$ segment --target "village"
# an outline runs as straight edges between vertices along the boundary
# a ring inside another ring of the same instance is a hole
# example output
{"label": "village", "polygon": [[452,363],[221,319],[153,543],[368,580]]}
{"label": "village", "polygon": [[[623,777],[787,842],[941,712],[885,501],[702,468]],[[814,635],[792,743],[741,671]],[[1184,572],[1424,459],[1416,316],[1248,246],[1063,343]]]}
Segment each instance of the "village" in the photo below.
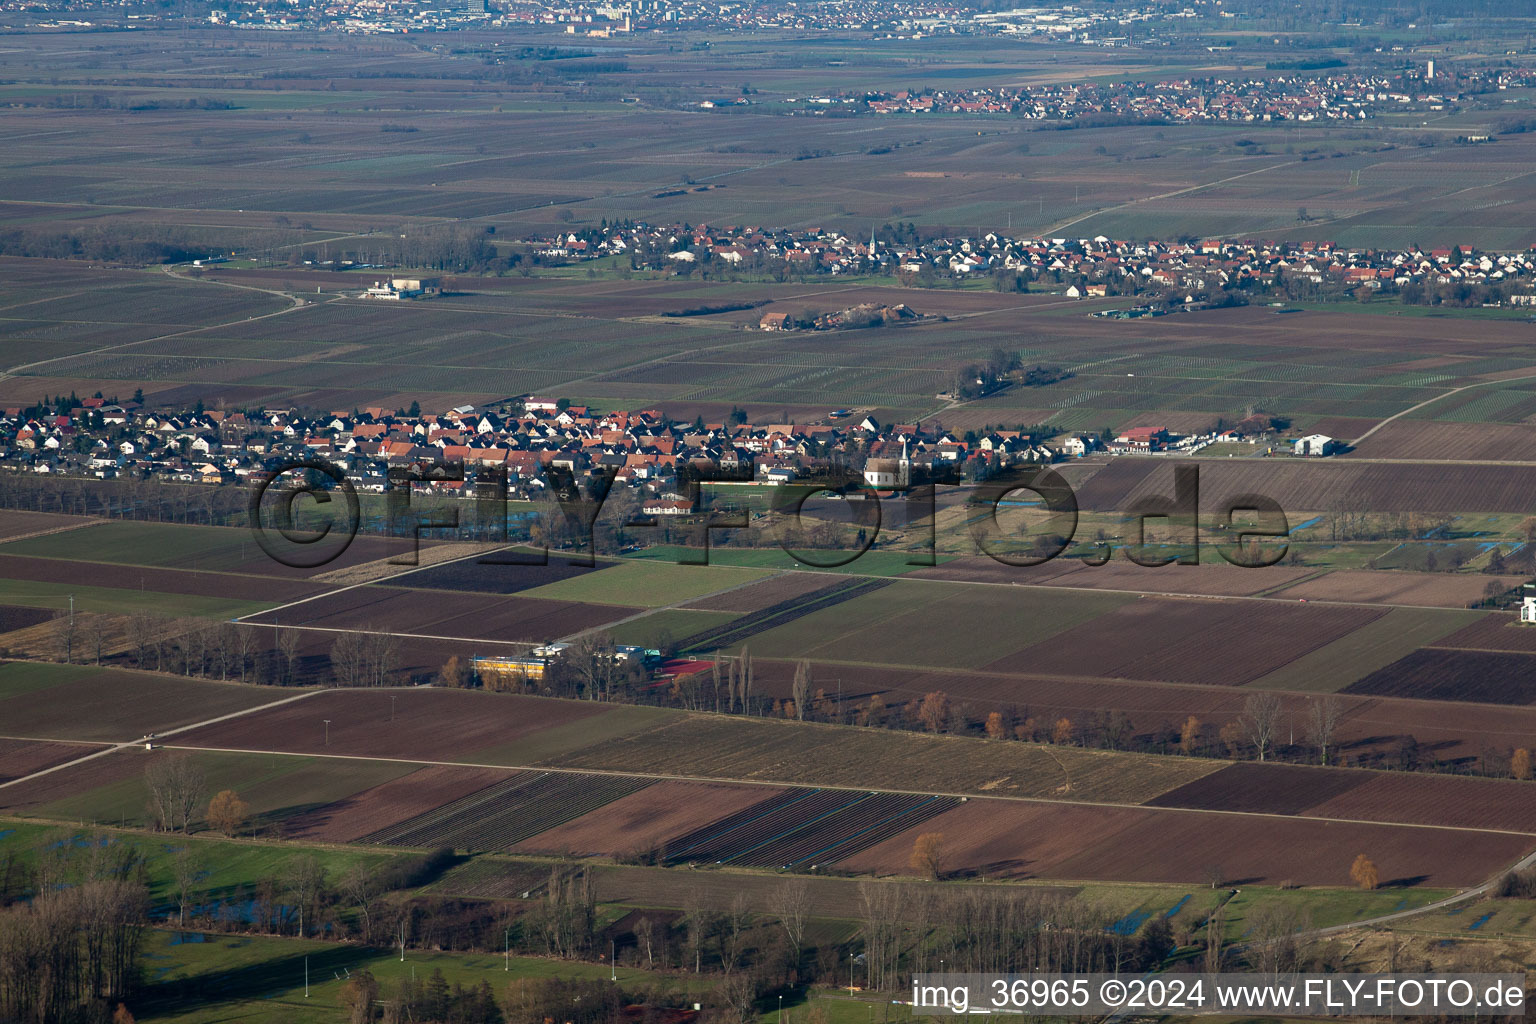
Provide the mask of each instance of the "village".
{"label": "village", "polygon": [[1434,60],[1395,73],[1342,71],[1325,74],[1282,73],[1268,76],[1191,78],[1105,83],[1050,83],[1031,86],[964,89],[925,88],[884,92],[815,94],[793,97],[786,101],[812,113],[834,110],[846,114],[1004,114],[1031,120],[1066,121],[1113,118],[1118,120],[1168,124],[1362,121],[1393,112],[1421,111],[1438,113],[1466,106],[1479,98],[1529,86],[1536,77],[1529,69],[1494,66],[1436,72]]}
{"label": "village", "polygon": [[275,468],[319,459],[340,469],[360,493],[384,493],[406,475],[415,490],[448,496],[475,497],[478,484],[505,480],[508,496],[527,499],[549,492],[554,471],[570,479],[605,478],[636,491],[645,515],[679,515],[693,511],[678,469],[705,463],[737,482],[774,487],[824,475],[829,466],[850,467],[876,490],[903,490],[919,481],[983,480],[1008,466],[1052,464],[1092,454],[1188,456],[1214,444],[1250,443],[1256,455],[1329,456],[1340,448],[1336,440],[1320,435],[1284,440],[1286,421],[1258,413],[1229,427],[1182,435],[1158,425],[1099,432],[1058,432],[1046,427],[957,432],[933,423],[881,424],[873,416],[838,409],[811,423],[751,423],[739,409],[725,422],[676,422],[657,409],[604,413],[557,399],[529,395],[481,407],[466,404],[441,413],[373,408],[308,415],[293,409],[155,411],[138,402],[121,403],[100,397],[60,399],[54,409],[0,409],[0,470],[57,477],[147,480],[218,486],[258,481]]}
{"label": "village", "polygon": [[1069,298],[1158,295],[1166,302],[1239,304],[1252,298],[1369,297],[1395,295],[1406,304],[1536,306],[1536,247],[1508,252],[1480,251],[1470,246],[1393,249],[1350,248],[1327,241],[1243,241],[1226,239],[1130,241],[1106,238],[1013,237],[993,231],[973,236],[922,237],[913,225],[885,224],[863,238],[835,230],[629,222],[561,232],[526,240],[536,259],[553,265],[617,257],[633,270],[650,268],[703,277],[758,273],[776,280],[815,275],[888,275],[908,286],[991,278],[996,289],[1057,291]]}

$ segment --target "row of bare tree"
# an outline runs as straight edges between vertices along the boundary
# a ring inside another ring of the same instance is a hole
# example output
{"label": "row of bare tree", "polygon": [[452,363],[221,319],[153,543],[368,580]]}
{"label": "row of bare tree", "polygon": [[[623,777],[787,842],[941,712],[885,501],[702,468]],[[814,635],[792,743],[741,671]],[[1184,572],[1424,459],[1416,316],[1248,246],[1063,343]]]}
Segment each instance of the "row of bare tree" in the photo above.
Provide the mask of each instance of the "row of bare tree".
{"label": "row of bare tree", "polygon": [[53,657],[66,663],[89,662],[101,664],[119,649],[136,668],[223,680],[288,685],[297,682],[301,633],[294,628],[270,627],[192,617],[168,617],[140,611],[130,616],[61,613],[53,622]]}

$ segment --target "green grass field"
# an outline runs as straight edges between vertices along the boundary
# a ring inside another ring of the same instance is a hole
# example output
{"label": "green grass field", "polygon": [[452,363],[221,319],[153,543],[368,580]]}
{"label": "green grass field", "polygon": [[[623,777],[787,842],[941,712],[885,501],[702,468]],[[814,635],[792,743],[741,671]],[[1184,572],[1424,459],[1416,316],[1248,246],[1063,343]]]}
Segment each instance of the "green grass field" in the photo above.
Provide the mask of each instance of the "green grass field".
{"label": "green grass field", "polygon": [[619,564],[603,571],[574,577],[521,592],[518,597],[523,597],[657,608],[682,603],[759,580],[772,574],[759,569],[669,564],[660,561],[624,560]]}
{"label": "green grass field", "polygon": [[[867,551],[842,567],[824,568],[806,564],[779,547],[747,549],[711,546],[708,553],[709,564],[720,566],[736,566],[780,570],[815,571],[875,576],[898,576],[922,566],[912,563],[921,555],[897,551],[875,550]],[[677,562],[683,558],[700,558],[700,552],[678,546],[658,545],[629,556],[636,559]],[[818,551],[806,553],[820,561],[831,561],[849,557],[851,552]],[[949,561],[950,557],[939,555],[937,565]]]}
{"label": "green grass field", "polygon": [[259,557],[261,553],[248,531],[219,527],[204,527],[152,522],[105,521],[84,529],[35,537],[0,545],[0,553],[7,554],[136,565],[192,568],[215,571],[232,569],[249,557]]}
{"label": "green grass field", "polygon": [[664,609],[605,629],[616,643],[655,647],[670,641],[676,641],[700,632],[729,623],[740,617],[737,613],[682,609]]}
{"label": "green grass field", "polygon": [[[273,602],[256,602],[232,598],[211,597],[129,589],[86,586],[75,584],[0,579],[0,604],[68,610],[71,596],[75,611],[128,614],[142,611],[169,617],[187,616],[226,619],[257,612],[271,606]],[[237,584],[232,581],[230,590],[238,590]]]}
{"label": "green grass field", "polygon": [[1485,613],[1479,611],[1424,608],[1393,608],[1385,615],[1331,643],[1312,651],[1251,683],[1252,687],[1320,692],[1335,692],[1367,674],[1394,662],[1421,646],[1430,644],[1471,623]]}
{"label": "green grass field", "polygon": [[[208,796],[230,788],[249,805],[252,828],[340,799],[411,772],[417,766],[396,762],[297,757],[282,755],[200,751],[189,755],[203,772]],[[110,756],[122,765],[122,775],[114,781],[28,810],[28,814],[45,818],[144,827],[150,824],[146,807],[149,795],[143,775],[145,753],[132,750]]]}
{"label": "green grass field", "polygon": [[204,904],[230,895],[242,887],[251,887],[264,878],[283,880],[290,864],[301,856],[314,855],[327,877],[335,881],[357,864],[374,867],[409,858],[413,854],[337,847],[312,847],[247,840],[228,840],[216,835],[169,835],[49,825],[12,818],[0,818],[0,854],[14,854],[21,865],[29,865],[36,856],[63,847],[70,855],[86,851],[104,835],[112,843],[124,843],[144,859],[151,899],[162,907],[174,894],[175,864],[183,849],[189,850],[201,869],[190,893]]}
{"label": "green grass field", "polygon": [[810,657],[819,661],[945,668],[963,667],[978,668],[1136,599],[1134,595],[1063,590],[1055,591],[975,585],[898,581],[879,590],[812,613],[754,637],[749,644],[754,651],[770,657]]}
{"label": "green grass field", "polygon": [[[338,996],[349,972],[367,970],[380,981],[381,995],[387,998],[401,979],[423,979],[439,969],[449,984],[477,985],[483,980],[492,984],[498,1002],[505,1002],[507,983],[515,978],[546,977],[605,979],[610,969],[601,964],[487,954],[455,954],[408,949],[402,961],[399,953],[319,941],[286,938],[155,931],[146,949],[149,983],[134,1010],[138,1020],[195,1024],[280,1020],[303,1024],[330,1024],[345,1017]],[[618,971],[622,983],[637,984],[648,978],[646,972],[623,968]],[[309,981],[306,994],[306,959]]]}

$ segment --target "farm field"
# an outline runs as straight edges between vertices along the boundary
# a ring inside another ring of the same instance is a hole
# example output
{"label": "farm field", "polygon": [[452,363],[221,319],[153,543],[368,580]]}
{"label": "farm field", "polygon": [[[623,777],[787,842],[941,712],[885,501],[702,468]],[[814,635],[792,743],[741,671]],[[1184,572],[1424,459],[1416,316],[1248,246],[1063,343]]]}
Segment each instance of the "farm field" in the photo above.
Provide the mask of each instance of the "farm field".
{"label": "farm field", "polygon": [[[1536,467],[1381,463],[1339,461],[1305,462],[1293,460],[1228,460],[1200,464],[1201,506],[1217,507],[1243,493],[1261,493],[1280,503],[1290,517],[1320,512],[1334,506],[1346,495],[1372,512],[1419,512],[1445,514],[1500,512],[1519,513],[1536,505]],[[1083,509],[1119,510],[1146,496],[1173,494],[1172,465],[1162,460],[1118,458],[1092,475],[1076,494]]]}
{"label": "farm field", "polygon": [[[1149,597],[1124,603],[1109,613],[984,666],[989,669],[1075,676],[1240,685],[1254,680],[1365,625],[1384,614],[1384,610],[1359,607],[1291,605],[1265,606],[1262,632],[1248,630],[1256,609],[1244,602]],[[1105,636],[1115,636],[1114,644],[1105,644]]]}
{"label": "farm field", "polygon": [[722,628],[739,619],[735,613],[677,609],[665,609],[651,612],[635,619],[618,623],[602,630],[617,644],[658,648],[671,642],[703,632]]}
{"label": "farm field", "polygon": [[1364,602],[1426,607],[1453,608],[1469,607],[1484,600],[1491,585],[1497,584],[1505,590],[1513,589],[1524,581],[1522,577],[1474,574],[1424,573],[1405,571],[1359,571],[1344,570],[1331,572],[1282,587],[1270,593],[1272,597],[1314,600]]}
{"label": "farm field", "polygon": [[[42,663],[0,662],[0,718],[6,734],[41,739],[124,742],[218,716],[245,710],[297,695],[292,691],[135,671]],[[98,709],[88,715],[81,710]]]}
{"label": "farm field", "polygon": [[816,590],[755,611],[712,628],[692,634],[679,643],[683,652],[694,655],[741,647],[757,636],[778,630],[807,616],[818,615],[825,619],[836,615],[835,608],[869,595],[889,585],[889,579],[878,577],[845,577],[834,581]]}
{"label": "farm field", "polygon": [[1305,813],[1314,816],[1446,825],[1460,828],[1500,830],[1536,833],[1536,810],[1526,798],[1519,781],[1502,779],[1466,779],[1444,776],[1407,777],[1399,773],[1373,773],[1373,778],[1309,807]]}
{"label": "farm field", "polygon": [[4,509],[0,511],[0,541],[10,541],[34,535],[47,533],[57,530],[67,530],[86,525],[91,521],[70,515]]}
{"label": "farm field", "polygon": [[[188,616],[224,619],[259,612],[270,606],[272,602],[215,596],[203,596],[128,588],[112,588],[73,583],[12,579],[0,577],[0,604],[67,611],[73,595],[75,611],[129,614],[142,611],[161,616]],[[228,593],[235,588],[226,585],[224,592]]]}
{"label": "farm field", "polygon": [[1219,771],[1147,801],[1147,806],[1287,815],[1300,814],[1313,805],[1349,791],[1370,781],[1370,773],[1339,769],[1329,770],[1297,765],[1240,763],[1230,765]]}
{"label": "farm field", "polygon": [[99,748],[90,745],[7,738],[0,737],[0,785],[91,753]]}
{"label": "farm field", "polygon": [[390,585],[396,587],[498,594],[518,593],[568,579],[590,575],[613,567],[619,563],[608,560],[595,560],[592,566],[577,565],[574,560],[551,553],[547,557],[547,564],[506,564],[496,559],[535,558],[531,552],[514,551],[501,555],[493,554],[481,558],[461,560],[447,565],[425,567],[390,579]]}
{"label": "farm field", "polygon": [[1352,683],[1339,692],[1461,702],[1507,704],[1528,704],[1536,702],[1536,655],[1449,649],[1431,647],[1420,649]]}
{"label": "farm field", "polygon": [[372,584],[325,596],[269,614],[252,614],[245,621],[260,624],[298,625],[308,629],[386,631],[451,640],[484,641],[503,643],[549,643],[633,614],[643,609],[618,605],[585,604],[528,597],[439,592],[424,601],[422,591]]}
{"label": "farm field", "polygon": [[1119,557],[1101,566],[1090,566],[1078,559],[1062,557],[1036,566],[1018,567],[1004,564],[984,556],[962,557],[938,567],[917,569],[907,574],[911,578],[1110,590],[1217,597],[1254,595],[1280,588],[1312,574],[1310,570],[1279,566],[1250,569],[1227,565],[1212,553],[1198,566],[1169,565],[1154,567],[1144,567]]}
{"label": "farm field", "polygon": [[1202,812],[1074,805],[1002,804],[987,807],[987,801],[972,801],[849,859],[844,868],[881,874],[905,874],[916,831],[935,831],[944,834],[949,858],[988,878],[1024,878],[1201,884],[1208,865],[1219,864],[1231,885],[1347,885],[1350,864],[1361,849],[1370,849],[1388,885],[1455,887],[1479,883],[1536,846],[1536,838],[1447,832],[1430,835],[1415,828],[1223,814],[1214,819]]}
{"label": "farm field", "polygon": [[1068,748],[1050,749],[1031,745],[978,743],[953,737],[740,718],[677,714],[643,731],[544,759],[549,766],[774,783],[931,792],[1053,797],[1070,790],[1074,799],[1137,803],[1219,768],[1220,763]]}
{"label": "farm field", "polygon": [[524,591],[522,596],[529,598],[635,607],[661,607],[697,600],[722,591],[728,592],[763,579],[770,574],[761,570],[719,566],[673,565],[651,560],[626,559],[602,573],[577,576]]}
{"label": "farm field", "polygon": [[[1527,423],[1453,422],[1405,418],[1386,425],[1346,456],[1362,458],[1374,458],[1501,462],[1511,460],[1529,460],[1536,456],[1536,428]],[[1472,409],[1456,408],[1455,398],[1427,407],[1424,414],[1456,416],[1460,413],[1475,414]],[[1490,386],[1456,398],[1496,397],[1501,393]],[[1529,399],[1528,393],[1519,397]]]}
{"label": "farm field", "polygon": [[879,590],[800,618],[751,639],[752,649],[775,658],[806,657],[825,661],[898,665],[984,667],[1040,641],[1111,612],[1131,598],[1116,594],[1061,593],[897,581]]}
{"label": "farm field", "polygon": [[869,793],[841,790],[790,791],[763,801],[742,812],[674,839],[667,858],[671,864],[698,862],[802,870],[836,863],[888,837],[919,825],[961,802],[955,798]]}
{"label": "farm field", "polygon": [[[591,742],[613,729],[642,728],[654,719],[652,709],[470,691],[420,688],[416,689],[348,689],[327,691],[302,701],[187,732],[176,737],[176,745],[196,748],[258,750],[431,761],[518,765],[555,754],[567,743],[574,747]],[[506,755],[526,747],[528,759],[510,759]],[[330,719],[328,745],[326,741],[325,719]]]}
{"label": "farm field", "polygon": [[515,845],[517,851],[613,857],[654,850],[664,854],[685,834],[750,808],[783,792],[769,787],[663,780],[544,831]]}
{"label": "farm field", "polygon": [[284,834],[291,839],[335,843],[347,843],[453,801],[506,778],[508,773],[501,770],[430,765],[390,779],[376,786],[304,811],[281,822]]}
{"label": "farm field", "polygon": [[113,589],[133,594],[159,594],[206,598],[222,598],[231,605],[230,594],[237,594],[239,603],[255,606],[264,603],[283,603],[322,592],[324,585],[302,580],[214,571],[163,568],[0,554],[0,578],[16,582],[82,585],[97,590]]}
{"label": "farm field", "polygon": [[58,613],[52,609],[28,607],[16,605],[0,605],[0,634],[7,634],[26,629],[53,620]]}
{"label": "farm field", "polygon": [[[882,550],[867,551],[843,565],[832,567],[820,567],[807,564],[780,548],[739,548],[711,545],[707,554],[709,565],[822,574],[880,576],[899,576],[912,571],[916,566],[919,554]],[[638,551],[633,557],[637,559],[684,564],[684,560],[697,560],[705,556],[701,551],[674,545],[655,545]],[[852,553],[836,551],[814,552],[815,559],[831,562],[847,559]],[[949,556],[937,555],[939,563],[947,561]]]}
{"label": "farm field", "polygon": [[1383,616],[1252,681],[1248,685],[1257,688],[1327,692],[1340,690],[1357,680],[1411,654],[1421,646],[1445,642],[1448,634],[1457,635],[1489,617],[1488,613],[1414,608],[1392,608]]}
{"label": "farm field", "polygon": [[468,795],[361,837],[362,843],[431,848],[445,847],[475,851],[506,851],[525,840],[651,785],[653,780],[631,776],[594,776],[545,772],[519,772]]}
{"label": "farm field", "polygon": [[[203,773],[209,795],[231,788],[249,805],[251,827],[258,831],[282,829],[282,820],[319,804],[328,803],[408,773],[411,766],[389,762],[290,757],[253,753],[197,752],[192,760]],[[0,792],[0,803],[13,813],[68,821],[106,823],[128,827],[151,827],[148,817],[149,792],[143,776],[152,759],[169,756],[164,750],[151,753],[138,749],[126,749]]]}
{"label": "farm field", "polygon": [[110,564],[303,579],[317,574],[396,555],[409,549],[407,541],[364,535],[356,536],[338,559],[322,567],[299,569],[286,566],[269,557],[256,543],[249,529],[243,528],[77,518],[84,528],[0,543],[0,554]]}
{"label": "farm field", "polygon": [[1520,623],[1516,616],[1507,614],[1489,614],[1448,635],[1439,638],[1431,645],[1441,648],[1518,653],[1536,653],[1536,630]]}
{"label": "farm field", "polygon": [[[1305,719],[1308,683],[1318,684],[1312,691],[1337,688],[1402,655],[1391,650],[1372,650],[1367,668],[1349,668],[1349,653],[1336,651],[1331,662],[1314,666],[1317,673],[1334,672],[1334,679],[1310,679],[1303,659],[1246,687],[1204,684],[1173,684],[992,672],[889,669],[812,663],[812,685],[857,701],[879,692],[888,704],[913,701],[940,689],[953,701],[968,703],[978,715],[993,708],[1009,713],[1015,723],[1032,716],[1039,727],[1065,717],[1074,724],[1088,724],[1109,708],[1124,716],[1133,735],[1149,739],[1162,735],[1171,750],[1176,743],[1179,726],[1190,716],[1213,729],[1240,719],[1250,689],[1260,686],[1292,692],[1281,697],[1284,710],[1299,723]],[[1368,755],[1395,756],[1404,737],[1411,736],[1427,753],[1444,762],[1474,763],[1486,744],[1512,749],[1526,743],[1536,731],[1536,710],[1344,694],[1338,736],[1341,752],[1352,760]],[[755,658],[755,687],[778,699],[789,696],[794,663]],[[1428,614],[1420,609],[1398,609],[1388,614]],[[1476,613],[1433,612],[1437,615],[1468,616]],[[1412,651],[1418,642],[1409,636],[1405,646]],[[1438,630],[1455,627],[1437,623]]]}
{"label": "farm field", "polygon": [[1490,830],[1536,835],[1536,812],[1523,799],[1520,784],[1514,780],[1366,771],[1281,764],[1238,763],[1147,801],[1147,806],[1239,811]]}
{"label": "farm field", "polygon": [[836,584],[815,573],[807,572],[781,572],[755,583],[689,603],[683,607],[719,612],[731,612],[740,614],[758,612],[782,603],[806,597]]}

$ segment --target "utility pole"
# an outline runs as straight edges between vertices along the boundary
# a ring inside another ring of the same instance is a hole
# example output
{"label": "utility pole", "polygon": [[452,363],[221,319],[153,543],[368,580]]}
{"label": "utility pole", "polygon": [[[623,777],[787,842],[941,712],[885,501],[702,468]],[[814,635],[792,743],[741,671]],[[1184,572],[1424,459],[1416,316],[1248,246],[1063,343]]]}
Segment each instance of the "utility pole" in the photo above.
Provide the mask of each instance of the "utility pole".
{"label": "utility pole", "polygon": [[307,954],[304,959],[305,983],[305,999],[309,998],[310,994],[308,962]]}
{"label": "utility pole", "polygon": [[610,980],[616,983],[616,939],[610,938]]}
{"label": "utility pole", "polygon": [[327,748],[329,745],[329,740],[328,736],[329,732],[329,725],[332,721],[328,719],[327,720],[323,720],[325,728],[325,737],[324,744]]}
{"label": "utility pole", "polygon": [[504,971],[509,973],[510,967],[510,947],[509,943],[510,929],[510,925],[505,927],[504,936]]}

